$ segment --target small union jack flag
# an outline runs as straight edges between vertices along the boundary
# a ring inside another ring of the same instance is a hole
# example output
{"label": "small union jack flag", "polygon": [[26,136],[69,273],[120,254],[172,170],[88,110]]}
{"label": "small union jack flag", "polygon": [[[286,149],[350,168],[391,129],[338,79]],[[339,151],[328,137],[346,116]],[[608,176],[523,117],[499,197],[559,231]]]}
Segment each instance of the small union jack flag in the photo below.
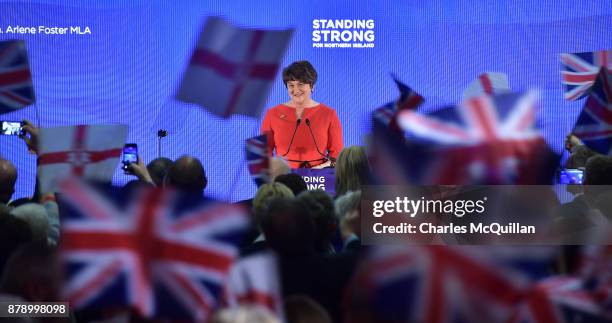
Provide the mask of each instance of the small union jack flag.
{"label": "small union jack flag", "polygon": [[612,315],[604,310],[589,291],[584,289],[584,282],[580,279],[575,277],[559,276],[555,276],[543,280],[537,283],[529,292],[524,303],[519,307],[510,323],[570,323],[579,322],[602,323],[612,321]]}
{"label": "small union jack flag", "polygon": [[433,185],[446,184],[524,184],[549,183],[553,175],[555,159],[536,126],[537,94],[530,92],[523,95],[511,93],[493,96],[483,96],[472,98],[455,107],[444,108],[429,115],[420,114],[413,111],[402,111],[398,116],[398,123],[412,144],[420,148],[419,156],[412,157],[421,166],[413,167],[418,183]]}
{"label": "small union jack flag", "polygon": [[24,42],[20,40],[12,40],[0,42],[0,114],[11,112],[34,103],[35,99],[31,73],[29,66],[27,52]]}
{"label": "small union jack flag", "polygon": [[263,134],[258,136],[247,139],[246,144],[246,156],[249,172],[256,183],[258,187],[269,182],[269,160],[270,154],[268,150],[267,135]]}
{"label": "small union jack flag", "polygon": [[67,273],[67,278],[64,287],[64,296],[75,309],[103,310],[107,308],[130,307],[145,318],[162,318],[204,322],[216,308],[222,296],[231,266],[238,254],[237,244],[249,221],[241,207],[202,200],[201,196],[180,195],[176,192],[159,189],[145,189],[132,195],[133,199],[127,200],[126,195],[110,190],[95,189],[77,180],[68,180],[61,183],[60,207],[62,219],[62,237],[60,246]]}
{"label": "small union jack flag", "polygon": [[401,133],[396,120],[397,112],[405,110],[414,110],[424,102],[424,98],[409,87],[398,80],[397,76],[391,75],[400,92],[400,96],[396,101],[390,102],[375,110],[373,114],[374,118],[386,125],[388,125],[399,133]]}
{"label": "small union jack flag", "polygon": [[[350,287],[349,302],[353,301],[360,306],[373,311],[373,321],[398,322],[425,322],[432,323],[455,322],[506,322],[512,316],[515,306],[519,304],[524,291],[529,287],[529,280],[516,271],[497,265],[484,254],[469,249],[440,246],[403,247],[399,248],[385,246],[371,250],[356,274]],[[349,316],[347,322],[355,318]]]}
{"label": "small union jack flag", "polygon": [[565,86],[565,99],[570,100],[577,100],[587,95],[590,88],[592,86],[600,67],[605,67],[609,70],[612,70],[612,50],[604,50],[600,51],[579,53],[565,53],[561,54],[561,61],[563,65],[562,77],[562,81]]}
{"label": "small union jack flag", "polygon": [[590,93],[583,109],[576,123],[573,133],[586,144],[590,148],[602,154],[609,155],[612,151],[612,73],[607,69],[601,68],[598,74],[594,85]]}

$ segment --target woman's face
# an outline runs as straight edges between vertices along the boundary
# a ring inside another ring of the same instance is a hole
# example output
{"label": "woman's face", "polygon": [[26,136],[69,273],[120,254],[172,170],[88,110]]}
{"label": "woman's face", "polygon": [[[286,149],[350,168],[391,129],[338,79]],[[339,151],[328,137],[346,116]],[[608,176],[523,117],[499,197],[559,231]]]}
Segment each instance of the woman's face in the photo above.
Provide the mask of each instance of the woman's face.
{"label": "woman's face", "polygon": [[303,83],[299,81],[287,81],[287,87],[288,93],[291,99],[291,101],[297,104],[303,104],[308,102],[311,98],[312,92],[312,88],[310,84]]}

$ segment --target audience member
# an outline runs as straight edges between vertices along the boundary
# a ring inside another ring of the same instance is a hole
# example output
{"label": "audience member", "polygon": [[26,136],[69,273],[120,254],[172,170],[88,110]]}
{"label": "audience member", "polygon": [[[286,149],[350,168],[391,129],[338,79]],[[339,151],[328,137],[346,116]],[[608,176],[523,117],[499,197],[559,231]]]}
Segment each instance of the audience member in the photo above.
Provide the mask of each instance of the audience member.
{"label": "audience member", "polygon": [[23,220],[28,224],[33,236],[33,240],[37,242],[54,244],[49,237],[50,226],[46,210],[42,205],[34,203],[28,203],[12,209],[10,213],[17,218]]}
{"label": "audience member", "polygon": [[306,207],[315,224],[315,241],[316,251],[322,254],[329,253],[334,253],[334,249],[331,243],[338,228],[336,218],[334,211],[334,204],[332,198],[324,191],[319,189],[317,190],[308,190],[303,192],[298,195],[297,199],[301,201]]}
{"label": "audience member", "polygon": [[280,323],[282,322],[270,312],[263,308],[259,307],[250,307],[243,306],[235,308],[227,308],[217,311],[212,318],[210,322],[213,323]]}
{"label": "audience member", "polygon": [[315,244],[315,225],[313,219],[309,214],[307,210],[308,206],[302,202],[288,197],[276,197],[269,200],[269,206],[266,211],[261,220],[261,227],[266,238],[268,245],[281,256],[286,256],[293,257],[303,255],[308,255],[314,252]]}
{"label": "audience member", "polygon": [[292,171],[291,170],[288,164],[284,159],[277,157],[271,157],[269,160],[269,172],[270,182],[274,182],[276,177],[280,176],[281,175],[288,174]]}
{"label": "audience member", "polygon": [[24,245],[14,252],[7,262],[3,273],[0,279],[0,292],[15,295],[20,297],[24,300],[30,302],[56,302],[61,301],[60,297],[61,285],[61,269],[55,249],[49,246],[45,243],[31,243]]}
{"label": "audience member", "polygon": [[309,297],[302,295],[293,295],[286,298],[284,304],[285,314],[287,323],[332,323],[331,317],[323,307]]}
{"label": "audience member", "polygon": [[274,182],[280,183],[284,184],[291,189],[295,196],[296,196],[302,192],[307,190],[307,185],[303,178],[299,174],[293,173],[288,173],[290,174],[285,174],[277,176],[274,180]]}
{"label": "audience member", "polygon": [[153,160],[146,165],[146,168],[156,186],[161,187],[163,184],[164,179],[173,163],[171,159],[164,157],[160,157]]}
{"label": "audience member", "polygon": [[336,196],[340,196],[349,191],[356,191],[361,189],[361,186],[366,185],[370,182],[370,168],[365,148],[362,146],[351,146],[342,150],[340,153],[336,163],[336,171],[335,186]]}
{"label": "audience member", "polygon": [[0,204],[6,204],[10,201],[12,196],[15,191],[15,185],[17,178],[17,171],[14,165],[10,161],[0,158]]}
{"label": "audience member", "polygon": [[335,208],[336,214],[339,220],[340,231],[344,244],[344,251],[356,251],[361,248],[361,244],[360,240],[361,236],[361,191],[356,191],[354,192],[350,191],[335,200]]}
{"label": "audience member", "polygon": [[6,262],[13,252],[22,245],[29,243],[33,241],[33,235],[28,223],[23,220],[16,218],[6,210],[0,213],[0,273],[1,275]]}
{"label": "audience member", "polygon": [[176,160],[169,168],[166,178],[164,182],[166,186],[174,187],[182,191],[203,194],[208,182],[204,168],[201,162],[196,157],[184,156]]}

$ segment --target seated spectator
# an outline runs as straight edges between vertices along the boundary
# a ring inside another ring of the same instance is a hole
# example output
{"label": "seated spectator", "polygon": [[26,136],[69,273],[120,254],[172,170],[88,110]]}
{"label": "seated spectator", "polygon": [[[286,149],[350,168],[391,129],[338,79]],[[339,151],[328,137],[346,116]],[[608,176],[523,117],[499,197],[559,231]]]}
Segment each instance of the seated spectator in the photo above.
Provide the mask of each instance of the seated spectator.
{"label": "seated spectator", "polygon": [[213,323],[280,323],[281,321],[268,311],[260,307],[250,307],[240,306],[242,307],[221,309],[214,314],[210,322]]}
{"label": "seated spectator", "polygon": [[201,162],[196,157],[184,156],[176,160],[170,167],[164,182],[166,186],[173,187],[182,191],[203,194],[208,182],[204,168]]}
{"label": "seated spectator", "polygon": [[19,248],[22,245],[29,243],[33,241],[33,235],[29,226],[28,223],[23,220],[17,218],[12,215],[6,209],[2,212],[0,212],[0,273],[1,275],[6,262],[13,252]]}
{"label": "seated spectator", "polygon": [[47,212],[42,205],[34,203],[28,203],[12,209],[10,213],[17,218],[26,222],[29,226],[33,236],[33,240],[37,242],[54,244],[56,243],[49,238],[50,226],[47,216]]}
{"label": "seated spectator", "polygon": [[14,252],[6,264],[4,271],[0,279],[0,292],[18,296],[24,300],[30,302],[56,302],[60,301],[61,280],[61,269],[55,249],[49,246],[45,243],[31,243],[23,246]]}
{"label": "seated spectator", "polygon": [[349,191],[354,191],[361,190],[361,186],[366,185],[370,182],[370,168],[365,148],[362,146],[351,146],[342,150],[339,155],[336,164],[336,171],[335,186],[336,196],[340,196]]}
{"label": "seated spectator", "polygon": [[315,243],[317,252],[323,254],[334,253],[334,248],[331,244],[337,229],[337,223],[334,211],[334,204],[332,198],[324,191],[319,189],[317,190],[311,190],[302,192],[297,198],[300,201],[306,206],[308,212],[312,218],[315,224]]}
{"label": "seated spectator", "polygon": [[17,178],[17,171],[14,165],[10,161],[0,158],[0,204],[7,204],[10,200],[15,191],[15,186]]}
{"label": "seated spectator", "polygon": [[331,318],[324,308],[309,297],[302,295],[294,295],[287,297],[284,303],[285,314],[287,323],[332,323]]}
{"label": "seated spectator", "polygon": [[277,157],[271,157],[269,160],[269,170],[270,182],[274,182],[276,177],[281,175],[288,174],[292,171],[286,161],[281,158]]}
{"label": "seated spectator", "polygon": [[164,157],[160,157],[153,160],[146,165],[146,168],[150,176],[157,187],[161,187],[170,167],[174,162],[168,158]]}
{"label": "seated spectator", "polygon": [[336,216],[338,217],[341,235],[344,243],[343,251],[356,251],[361,248],[361,244],[360,240],[361,236],[361,219],[360,215],[361,209],[361,191],[354,192],[348,192],[336,199],[335,206]]}
{"label": "seated spectator", "polygon": [[252,232],[247,235],[247,241],[251,242],[253,243],[243,247],[243,253],[248,254],[265,249],[267,245],[265,235],[262,234],[261,221],[268,208],[269,203],[272,199],[281,197],[292,198],[295,196],[288,187],[280,183],[269,183],[261,186],[257,191],[252,204],[252,210],[254,227]]}
{"label": "seated spectator", "polygon": [[325,308],[336,322],[340,322],[340,305],[344,289],[353,272],[356,258],[349,255],[319,255],[315,250],[316,229],[312,216],[308,213],[306,205],[298,199],[282,198],[276,198],[271,201],[268,210],[262,220],[262,227],[270,248],[278,254],[281,277],[281,284],[284,297],[298,294],[310,297]]}
{"label": "seated spectator", "polygon": [[290,174],[285,174],[277,176],[274,180],[274,182],[280,183],[284,184],[291,189],[295,196],[296,196],[302,192],[307,190],[307,185],[303,178],[299,174],[293,173],[288,173]]}

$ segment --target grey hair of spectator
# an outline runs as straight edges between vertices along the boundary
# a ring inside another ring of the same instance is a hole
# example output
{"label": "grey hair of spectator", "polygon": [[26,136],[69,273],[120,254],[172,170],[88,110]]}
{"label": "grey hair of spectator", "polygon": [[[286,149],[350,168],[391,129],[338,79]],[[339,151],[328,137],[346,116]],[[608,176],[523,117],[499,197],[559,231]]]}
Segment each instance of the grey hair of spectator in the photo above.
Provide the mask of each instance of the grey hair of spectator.
{"label": "grey hair of spectator", "polygon": [[336,215],[340,221],[348,212],[355,210],[359,210],[361,206],[360,204],[361,200],[361,191],[359,190],[357,191],[350,191],[341,196],[336,199],[334,203]]}
{"label": "grey hair of spectator", "polygon": [[284,303],[285,311],[287,322],[294,323],[332,323],[332,319],[326,310],[319,304],[310,297],[303,295],[292,295],[287,297]]}
{"label": "grey hair of spectator", "polygon": [[9,161],[0,157],[0,204],[7,204],[10,200],[15,190],[15,186],[17,178],[17,171],[14,165]]}
{"label": "grey hair of spectator", "polygon": [[256,193],[252,203],[252,209],[256,224],[259,226],[261,219],[266,212],[269,205],[270,200],[274,198],[281,197],[293,198],[294,196],[293,192],[285,185],[281,183],[268,183],[260,186]]}
{"label": "grey hair of spectator", "polygon": [[48,243],[50,226],[46,210],[42,205],[34,203],[27,203],[11,210],[10,213],[14,216],[28,223],[33,236],[33,241]]}
{"label": "grey hair of spectator", "polygon": [[160,157],[155,159],[148,163],[146,167],[154,183],[159,187],[161,187],[170,167],[174,163],[171,159],[164,157]]}
{"label": "grey hair of spectator", "polygon": [[217,311],[212,318],[211,323],[282,323],[274,314],[262,307],[246,306],[240,306],[235,308],[227,308]]}

